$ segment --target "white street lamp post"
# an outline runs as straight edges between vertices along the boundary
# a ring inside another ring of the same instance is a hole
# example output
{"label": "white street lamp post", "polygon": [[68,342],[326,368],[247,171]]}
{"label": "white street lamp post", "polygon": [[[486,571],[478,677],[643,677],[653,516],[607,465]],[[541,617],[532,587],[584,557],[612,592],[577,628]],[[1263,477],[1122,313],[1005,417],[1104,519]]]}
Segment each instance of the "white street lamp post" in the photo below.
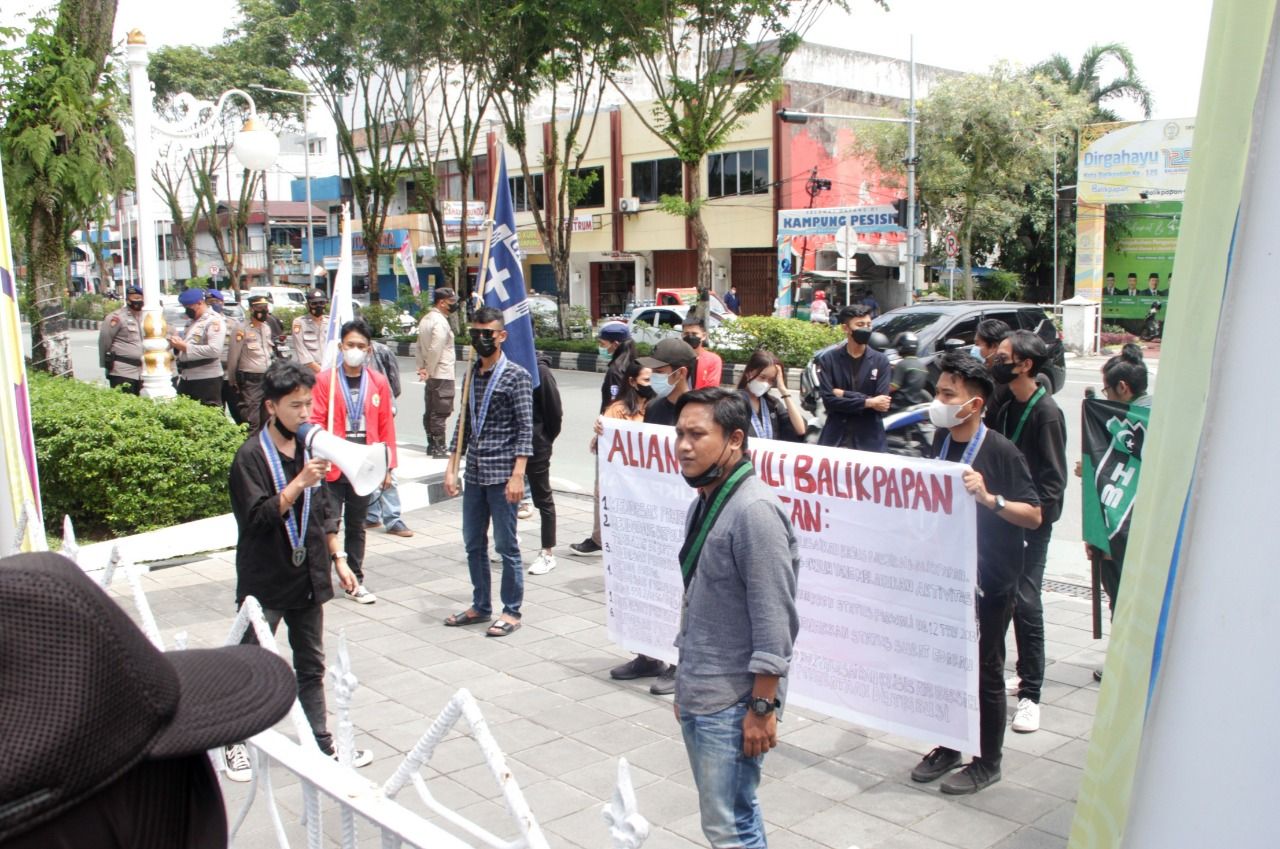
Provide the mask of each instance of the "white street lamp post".
{"label": "white street lamp post", "polygon": [[153,98],[147,70],[148,50],[143,34],[135,29],[128,34],[127,47],[134,140],[137,221],[136,228],[138,263],[144,297],[142,391],[143,397],[174,398],[172,361],[159,296],[159,262],[151,185],[154,157],[152,131],[173,139],[186,140],[193,146],[203,146],[211,141],[224,105],[229,96],[238,96],[249,104],[250,117],[234,140],[232,151],[248,170],[265,170],[273,164],[279,153],[279,141],[270,131],[258,123],[254,102],[248,94],[237,89],[224,92],[215,104],[198,100],[189,94],[180,94],[174,100],[187,116],[180,122],[171,126],[158,121],[153,127]]}
{"label": "white street lamp post", "polygon": [[309,98],[317,96],[314,92],[306,91],[302,92],[268,87],[255,83],[252,88],[276,94],[299,96],[303,101],[303,148],[308,255],[305,260],[307,266],[314,266],[315,262],[311,174],[309,166],[310,144],[309,131]]}

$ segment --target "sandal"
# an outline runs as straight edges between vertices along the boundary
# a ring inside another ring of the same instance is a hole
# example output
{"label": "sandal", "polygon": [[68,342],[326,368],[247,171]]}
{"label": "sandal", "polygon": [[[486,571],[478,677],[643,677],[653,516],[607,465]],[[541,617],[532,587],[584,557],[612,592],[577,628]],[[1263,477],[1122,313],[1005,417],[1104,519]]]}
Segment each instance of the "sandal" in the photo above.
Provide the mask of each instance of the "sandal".
{"label": "sandal", "polygon": [[504,637],[509,635],[521,627],[521,623],[517,621],[500,620],[490,625],[486,632],[486,637]]}
{"label": "sandal", "polygon": [[452,615],[445,619],[443,624],[447,627],[457,627],[492,622],[492,616],[473,612],[469,607],[468,609]]}

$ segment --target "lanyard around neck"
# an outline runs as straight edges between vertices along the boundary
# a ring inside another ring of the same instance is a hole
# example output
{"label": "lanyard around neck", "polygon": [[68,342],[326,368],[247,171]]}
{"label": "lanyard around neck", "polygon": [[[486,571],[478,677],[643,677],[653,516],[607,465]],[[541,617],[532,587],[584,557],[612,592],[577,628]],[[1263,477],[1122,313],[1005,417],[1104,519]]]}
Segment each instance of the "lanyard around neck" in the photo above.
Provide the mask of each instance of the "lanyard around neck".
{"label": "lanyard around neck", "polygon": [[342,395],[346,410],[347,427],[348,431],[353,430],[364,414],[364,404],[368,387],[368,376],[369,370],[367,366],[361,368],[360,380],[356,395],[352,395],[349,380],[344,370],[341,374],[341,381]]}
{"label": "lanyard around neck", "polygon": [[765,439],[773,439],[773,433],[771,410],[766,402],[766,396],[760,396],[756,399],[759,403],[759,413],[752,412],[751,419],[756,436]]}
{"label": "lanyard around neck", "polygon": [[485,388],[483,398],[478,411],[476,407],[476,388],[473,381],[468,400],[473,428],[473,433],[477,437],[481,434],[487,417],[492,396],[499,381],[508,363],[505,354],[501,354]]}
{"label": "lanyard around neck", "polygon": [[743,480],[752,474],[754,470],[750,462],[744,459],[714,495],[708,508],[702,512],[694,529],[694,536],[686,541],[685,547],[681,552],[681,568],[685,586],[688,587],[696,570],[699,558],[707,537],[722,511],[728,499],[736,490]]}
{"label": "lanyard around neck", "polygon": [[[1037,403],[1046,393],[1045,386],[1039,386],[1028,401],[1010,438],[1010,441],[1017,444],[1023,429],[1033,409]],[[1006,407],[1005,414],[1005,424],[1007,428],[1008,411]]]}
{"label": "lanyard around neck", "polygon": [[[960,462],[966,465],[971,465],[973,460],[976,456],[985,438],[987,431],[986,424],[980,424],[977,432],[975,436],[970,442],[963,453]],[[943,442],[941,454],[941,458],[945,460],[948,456],[951,444],[951,437],[949,432]]]}
{"label": "lanyard around neck", "polygon": [[[283,517],[286,530],[292,549],[294,566],[301,566],[298,552],[302,552],[302,559],[305,563],[305,539],[308,526],[312,497],[312,488],[304,488],[301,525],[300,527],[292,509],[287,510]],[[287,484],[285,478],[279,453],[267,432],[267,428],[263,427],[259,432],[259,439],[270,469],[277,494],[282,493]]]}

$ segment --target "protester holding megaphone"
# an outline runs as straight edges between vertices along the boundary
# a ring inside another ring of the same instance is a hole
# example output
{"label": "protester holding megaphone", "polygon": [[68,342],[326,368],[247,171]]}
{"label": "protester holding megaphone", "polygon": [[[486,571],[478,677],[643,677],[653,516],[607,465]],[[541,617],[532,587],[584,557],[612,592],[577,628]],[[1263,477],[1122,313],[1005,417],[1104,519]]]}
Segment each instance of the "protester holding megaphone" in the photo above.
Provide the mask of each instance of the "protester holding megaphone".
{"label": "protester holding megaphone", "polygon": [[[323,426],[335,437],[361,445],[385,445],[387,466],[380,484],[384,489],[391,484],[390,470],[396,466],[396,441],[392,392],[385,377],[369,366],[372,348],[372,331],[365,321],[358,319],[343,324],[339,333],[338,364],[317,376],[310,422]],[[349,565],[358,582],[356,589],[344,591],[347,598],[362,604],[374,603],[377,597],[365,588],[363,568],[369,488],[351,477],[336,456],[329,455],[335,463],[326,478],[326,489],[345,525],[344,542]]]}

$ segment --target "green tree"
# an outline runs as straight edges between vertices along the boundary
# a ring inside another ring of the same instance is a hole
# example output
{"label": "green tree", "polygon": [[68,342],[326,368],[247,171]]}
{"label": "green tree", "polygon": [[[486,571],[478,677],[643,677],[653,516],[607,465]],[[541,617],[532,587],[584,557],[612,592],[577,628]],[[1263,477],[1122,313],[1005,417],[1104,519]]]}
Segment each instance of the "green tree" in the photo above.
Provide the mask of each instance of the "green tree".
{"label": "green tree", "polygon": [[[201,219],[205,222],[234,290],[238,291],[247,243],[247,223],[257,194],[266,188],[262,173],[240,168],[231,153],[232,140],[249,115],[247,102],[233,96],[226,101],[229,107],[220,116],[214,137],[196,142],[172,141],[160,147],[153,170],[154,186],[170,213],[174,232],[183,242],[191,276],[197,276],[196,232]],[[276,131],[292,126],[299,118],[300,98],[252,89],[253,84],[289,90],[301,88],[279,55],[263,51],[251,37],[241,36],[210,48],[191,46],[160,47],[150,55],[148,73],[155,90],[157,111],[170,121],[181,118],[185,107],[179,96],[184,93],[212,103],[229,88],[245,91],[254,98],[258,116]],[[239,197],[219,201],[218,192],[229,193],[233,166],[241,170]],[[188,192],[194,199],[194,206],[186,202]]]}
{"label": "green tree", "polygon": [[[1089,115],[1084,100],[1049,80],[1022,73],[1000,63],[987,75],[963,75],[944,80],[917,107],[918,193],[934,227],[945,225],[958,231],[966,299],[975,296],[971,270],[975,245],[1000,243],[1013,234],[1027,207],[1026,187],[1041,178],[1051,166],[1055,148],[1054,134],[1076,127]],[[859,137],[858,150],[871,153],[885,173],[900,173],[906,147],[906,129],[901,125],[878,124],[865,129]]]}
{"label": "green tree", "polygon": [[[821,12],[832,6],[847,10],[846,0],[638,0],[616,4],[620,33],[635,46],[632,61],[654,92],[652,107],[645,109],[632,102],[624,86],[618,86],[644,124],[670,147],[685,166],[685,197],[663,197],[662,209],[689,219],[698,254],[698,290],[703,294],[711,287],[712,271],[708,234],[702,219],[703,193],[702,167],[707,154],[716,150],[746,117],[767,106],[778,92],[783,68]],[[699,301],[697,310],[705,310],[705,301]]]}
{"label": "green tree", "polygon": [[[544,0],[536,5],[516,2],[491,5],[487,32],[493,41],[482,70],[508,138],[518,153],[523,181],[538,234],[556,277],[558,309],[557,327],[562,338],[568,338],[567,311],[570,285],[574,211],[590,187],[578,175],[595,131],[609,74],[617,70],[627,54],[627,41],[618,34],[614,8],[591,0]],[[546,203],[534,203],[534,183],[529,154],[529,118],[534,99],[544,94],[549,98],[546,133],[539,159]]]}
{"label": "green tree", "polygon": [[408,165],[414,128],[392,118],[413,82],[389,60],[394,54],[393,43],[408,36],[389,24],[404,5],[391,0],[368,0],[358,3],[339,0],[239,0],[243,18],[238,34],[295,59],[295,66],[335,121],[338,149],[350,176],[351,192],[361,225],[368,264],[369,297],[372,304],[380,300],[377,283],[380,244],[390,204],[396,195],[398,180]]}
{"label": "green tree", "polygon": [[116,0],[62,0],[55,20],[37,15],[23,44],[0,54],[0,91],[6,92],[0,143],[6,188],[16,232],[22,241],[28,265],[28,283],[37,316],[32,326],[33,365],[54,374],[68,375],[72,372],[62,300],[69,284],[69,244],[72,231],[95,216],[107,198],[128,186],[133,165],[119,121],[124,101],[120,79],[109,62]]}
{"label": "green tree", "polygon": [[[1031,69],[1031,74],[1052,80],[1065,87],[1069,93],[1082,97],[1092,107],[1093,113],[1089,122],[1104,122],[1120,120],[1105,103],[1118,100],[1129,100],[1141,107],[1144,117],[1150,118],[1153,106],[1152,94],[1142,81],[1131,53],[1127,47],[1117,42],[1092,46],[1085,51],[1078,66],[1073,66],[1068,58],[1058,53]],[[1119,72],[1103,83],[1103,71],[1110,61],[1119,65]]]}

